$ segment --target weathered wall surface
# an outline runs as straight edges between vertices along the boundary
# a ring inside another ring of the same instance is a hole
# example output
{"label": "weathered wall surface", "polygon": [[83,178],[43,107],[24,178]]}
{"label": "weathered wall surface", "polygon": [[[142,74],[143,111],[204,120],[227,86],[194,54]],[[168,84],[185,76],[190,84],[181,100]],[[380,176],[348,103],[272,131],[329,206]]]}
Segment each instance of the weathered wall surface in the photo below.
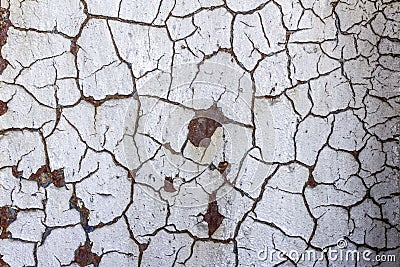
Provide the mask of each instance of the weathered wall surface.
{"label": "weathered wall surface", "polygon": [[0,48],[0,266],[376,266],[399,266],[399,142],[400,78],[400,5],[398,1],[376,0],[313,1],[309,0],[145,0],[1,0]]}

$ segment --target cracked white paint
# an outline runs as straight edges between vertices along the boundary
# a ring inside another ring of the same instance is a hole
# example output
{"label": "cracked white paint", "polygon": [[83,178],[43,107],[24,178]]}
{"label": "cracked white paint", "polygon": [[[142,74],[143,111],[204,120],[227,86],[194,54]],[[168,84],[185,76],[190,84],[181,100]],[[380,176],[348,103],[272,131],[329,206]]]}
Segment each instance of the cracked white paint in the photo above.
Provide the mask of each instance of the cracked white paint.
{"label": "cracked white paint", "polygon": [[[228,0],[122,0],[118,1],[104,0],[1,0],[0,43],[0,266],[398,266],[400,259],[399,119],[400,101],[400,38],[400,2],[387,0],[362,1],[358,0],[258,0],[250,1]],[[369,253],[371,259],[384,255],[395,255],[397,262],[372,262],[364,259],[331,259],[326,251],[339,248],[345,241],[347,250]],[[315,258],[279,257],[279,252],[317,253]]]}

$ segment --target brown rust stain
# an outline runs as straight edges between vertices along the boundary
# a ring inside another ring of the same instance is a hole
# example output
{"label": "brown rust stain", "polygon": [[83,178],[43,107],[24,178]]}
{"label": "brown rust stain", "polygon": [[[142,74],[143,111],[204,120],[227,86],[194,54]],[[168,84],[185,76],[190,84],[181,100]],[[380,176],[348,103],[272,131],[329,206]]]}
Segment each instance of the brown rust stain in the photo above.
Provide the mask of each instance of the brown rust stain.
{"label": "brown rust stain", "polygon": [[136,170],[129,170],[128,172],[128,176],[127,174],[128,178],[129,178],[133,180],[135,180],[136,174]]}
{"label": "brown rust stain", "polygon": [[173,180],[172,177],[165,177],[164,182],[164,187],[163,187],[166,192],[168,192],[172,193],[177,191],[174,186],[173,184]]}
{"label": "brown rust stain", "polygon": [[[0,100],[0,116],[4,115],[8,110],[7,102],[4,102]],[[1,71],[0,73],[1,75]]]}
{"label": "brown rust stain", "polygon": [[70,200],[70,208],[73,209],[77,210],[80,214],[80,219],[82,226],[86,229],[89,227],[88,224],[90,216],[90,212],[88,208],[86,208],[82,200],[79,198],[74,194],[73,195]]}
{"label": "brown rust stain", "polygon": [[350,151],[350,152],[357,161],[359,156],[360,151]]}
{"label": "brown rust stain", "polygon": [[206,214],[204,216],[204,221],[207,222],[208,226],[208,232],[209,236],[212,236],[222,223],[224,217],[223,215],[219,213],[219,209],[218,204],[216,200],[216,192],[215,192],[211,194],[209,198],[210,202],[209,202]]}
{"label": "brown rust stain", "polygon": [[219,109],[215,103],[209,108],[204,110],[197,110],[193,119],[189,122],[188,129],[188,140],[196,147],[202,146],[203,147],[208,147],[210,140],[211,136],[213,135],[215,131],[218,127],[222,127],[222,124],[229,121],[222,112],[220,108]]}
{"label": "brown rust stain", "polygon": [[288,42],[292,33],[291,31],[287,30],[286,33],[285,38],[286,36],[286,42]]}
{"label": "brown rust stain", "polygon": [[16,220],[18,211],[15,209],[9,206],[4,206],[0,208],[0,239],[4,239],[10,237],[11,234],[8,229],[9,225]]}
{"label": "brown rust stain", "polygon": [[310,167],[309,168],[309,176],[307,182],[305,184],[306,186],[310,186],[311,188],[315,188],[318,184],[315,180],[313,174],[314,168],[315,170],[315,165],[314,165]]}
{"label": "brown rust stain", "polygon": [[3,255],[0,255],[0,267],[9,267],[11,266],[2,259],[3,257]]}
{"label": "brown rust stain", "polygon": [[70,52],[75,56],[77,56],[78,52],[80,47],[77,44],[77,38],[74,38],[71,42],[70,48]]}
{"label": "brown rust stain", "polygon": [[50,169],[47,165],[43,165],[38,169],[36,173],[32,174],[29,178],[29,180],[32,180],[37,181],[40,186],[45,187],[49,186],[52,182],[56,187],[61,187],[65,185],[65,182],[64,173],[62,169],[60,169],[52,171]]}
{"label": "brown rust stain", "polygon": [[221,161],[223,162],[219,162],[218,167],[218,171],[222,174],[224,174],[227,170],[227,169],[229,166],[229,162],[225,161]]}
{"label": "brown rust stain", "polygon": [[94,97],[90,96],[83,96],[83,99],[88,102],[92,104],[95,107],[99,107],[102,103],[102,101],[98,100],[97,101]]}
{"label": "brown rust stain", "polygon": [[201,117],[200,118],[196,118],[191,120],[188,127],[189,131],[188,138],[191,143],[195,146],[197,147],[201,146],[206,147],[209,145],[209,141],[211,137],[214,133],[217,128],[222,126],[221,125],[221,124],[214,120],[209,118]]}
{"label": "brown rust stain", "polygon": [[92,244],[88,242],[84,243],[86,244],[80,246],[75,252],[74,262],[75,261],[80,267],[87,266],[93,264],[94,266],[98,266],[100,262],[101,258],[96,254],[91,251],[92,247]]}
{"label": "brown rust stain", "polygon": [[122,94],[117,94],[119,93],[111,95],[106,95],[105,98],[98,100],[97,100],[92,96],[82,96],[81,99],[86,101],[91,104],[95,107],[99,107],[104,103],[110,100],[126,99],[131,97],[133,95],[131,94],[124,95]]}
{"label": "brown rust stain", "polygon": [[149,243],[142,243],[140,244],[139,245],[139,250],[142,254],[146,249],[147,251],[147,249],[149,245]]}
{"label": "brown rust stain", "polygon": [[22,171],[18,171],[18,170],[17,166],[12,166],[12,175],[16,178],[21,178],[23,176],[23,172]]}
{"label": "brown rust stain", "polygon": [[310,188],[315,188],[317,185],[317,183],[312,175],[309,175],[309,177],[306,183],[306,185],[312,187]]}
{"label": "brown rust stain", "polygon": [[65,185],[64,171],[61,169],[57,169],[59,170],[56,170],[51,173],[52,179],[53,184],[57,187],[61,187]]}
{"label": "brown rust stain", "polygon": [[333,1],[335,2],[331,2],[330,4],[332,7],[336,7],[338,5],[339,1]]}
{"label": "brown rust stain", "polygon": [[9,64],[7,60],[2,57],[1,50],[2,48],[5,44],[7,40],[8,35],[7,34],[9,26],[10,28],[11,23],[9,19],[9,10],[4,8],[0,8],[0,76]]}

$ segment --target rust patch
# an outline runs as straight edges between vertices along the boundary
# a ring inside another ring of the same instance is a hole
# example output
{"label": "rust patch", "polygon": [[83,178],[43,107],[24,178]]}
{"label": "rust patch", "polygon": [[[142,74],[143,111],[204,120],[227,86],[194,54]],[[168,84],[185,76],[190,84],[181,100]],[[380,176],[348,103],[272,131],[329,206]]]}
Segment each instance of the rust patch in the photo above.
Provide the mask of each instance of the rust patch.
{"label": "rust patch", "polygon": [[97,100],[92,96],[83,96],[80,98],[90,103],[95,107],[99,107],[100,106],[107,101],[112,100],[131,98],[132,94],[125,95],[116,93],[118,94],[110,95],[106,95],[106,97],[102,99],[98,100]]}
{"label": "rust patch", "polygon": [[221,127],[221,124],[214,120],[209,118],[203,117],[199,117],[201,118],[196,118],[191,120],[188,127],[189,131],[188,138],[191,143],[195,146],[197,147],[201,146],[206,147],[209,145],[210,139],[213,134],[218,127]]}
{"label": "rust patch", "polygon": [[98,266],[100,262],[101,258],[96,254],[91,251],[92,247],[92,244],[88,242],[85,242],[85,244],[80,246],[75,252],[74,262],[75,261],[80,267],[87,266],[93,264],[94,266]]}
{"label": "rust patch", "polygon": [[62,169],[54,170],[52,173],[47,165],[44,165],[38,169],[36,173],[32,174],[28,180],[32,180],[37,181],[40,186],[45,187],[49,186],[52,182],[56,187],[61,187],[65,185],[65,182],[64,173]]}
{"label": "rust patch", "polygon": [[286,42],[288,42],[292,33],[290,30],[287,30],[286,33],[285,38],[286,36]]}
{"label": "rust patch", "polygon": [[1,75],[8,65],[10,63],[5,59],[4,59],[1,53],[2,48],[5,44],[7,40],[8,35],[7,34],[9,26],[10,28],[11,23],[9,19],[9,11],[8,9],[0,8],[0,75]]}
{"label": "rust patch", "polygon": [[208,226],[208,232],[209,236],[212,236],[217,229],[218,229],[222,222],[224,218],[224,216],[223,215],[219,213],[218,206],[216,199],[216,192],[215,192],[210,195],[210,202],[209,202],[206,214],[204,216],[204,221],[207,222]]}
{"label": "rust patch", "polygon": [[92,104],[95,107],[99,107],[102,103],[102,101],[98,100],[97,101],[94,97],[90,96],[86,97],[87,96],[83,96],[83,99],[88,102]]}
{"label": "rust patch", "polygon": [[89,228],[88,223],[90,216],[90,212],[85,206],[82,200],[74,195],[73,195],[70,200],[70,206],[71,210],[72,208],[76,210],[80,213],[80,220],[82,225],[85,229],[85,230]]}
{"label": "rust patch", "polygon": [[350,152],[357,161],[358,159],[358,158],[360,151],[352,151]]}
{"label": "rust patch", "polygon": [[70,52],[75,56],[77,56],[78,50],[79,50],[79,46],[77,44],[77,40],[75,39],[74,38],[71,42],[70,48]]}
{"label": "rust patch", "polygon": [[131,170],[129,171],[128,172],[128,178],[133,179],[131,180],[135,180],[136,175],[136,171],[135,170]]}
{"label": "rust patch", "polygon": [[148,248],[149,244],[150,243],[142,243],[140,244],[139,245],[139,251],[142,253]]}
{"label": "rust patch", "polygon": [[9,267],[11,266],[2,259],[3,257],[3,255],[0,255],[0,267]]}
{"label": "rust patch", "polygon": [[173,181],[172,177],[165,177],[164,182],[164,187],[163,187],[166,192],[170,192],[171,193],[176,191],[176,190],[173,184]]}
{"label": "rust patch", "polygon": [[221,162],[219,162],[218,167],[218,169],[221,174],[224,174],[229,166],[229,162],[225,161]]}
{"label": "rust patch", "polygon": [[[4,115],[8,110],[7,102],[4,102],[0,100],[0,116]],[[1,75],[1,71],[0,73]]]}
{"label": "rust patch", "polygon": [[15,209],[9,206],[4,206],[0,208],[0,239],[5,239],[9,237],[10,237],[11,234],[8,229],[9,225],[16,220],[18,211]]}
{"label": "rust patch", "polygon": [[317,185],[317,183],[312,175],[310,174],[308,179],[306,183],[306,185],[311,187],[312,188],[316,187]]}
{"label": "rust patch", "polygon": [[51,173],[53,184],[57,187],[61,187],[65,185],[64,171],[61,169],[57,169],[59,170],[56,170]]}
{"label": "rust patch", "polygon": [[215,131],[218,127],[222,127],[222,124],[229,121],[222,112],[220,108],[214,103],[211,107],[205,110],[197,110],[195,113],[195,117],[189,122],[188,129],[189,130],[188,135],[188,139],[194,146],[199,147],[199,146],[206,147],[209,145],[211,136],[213,135]]}
{"label": "rust patch", "polygon": [[18,171],[17,166],[12,166],[12,175],[16,178],[22,178],[23,174],[23,173],[22,171]]}

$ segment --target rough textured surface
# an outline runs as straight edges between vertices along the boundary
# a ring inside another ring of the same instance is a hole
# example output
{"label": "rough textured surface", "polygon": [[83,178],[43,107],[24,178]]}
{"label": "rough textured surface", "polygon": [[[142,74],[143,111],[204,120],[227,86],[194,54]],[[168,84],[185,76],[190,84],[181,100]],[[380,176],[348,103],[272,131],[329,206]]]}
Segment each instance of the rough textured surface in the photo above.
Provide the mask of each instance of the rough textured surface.
{"label": "rough textured surface", "polygon": [[[270,0],[118,0],[1,0],[0,16],[0,266],[362,266],[400,266],[400,191],[399,186],[400,158],[399,141],[400,113],[400,2],[387,0]],[[351,258],[343,256],[347,252],[353,253]],[[335,250],[343,254],[332,255]]]}

